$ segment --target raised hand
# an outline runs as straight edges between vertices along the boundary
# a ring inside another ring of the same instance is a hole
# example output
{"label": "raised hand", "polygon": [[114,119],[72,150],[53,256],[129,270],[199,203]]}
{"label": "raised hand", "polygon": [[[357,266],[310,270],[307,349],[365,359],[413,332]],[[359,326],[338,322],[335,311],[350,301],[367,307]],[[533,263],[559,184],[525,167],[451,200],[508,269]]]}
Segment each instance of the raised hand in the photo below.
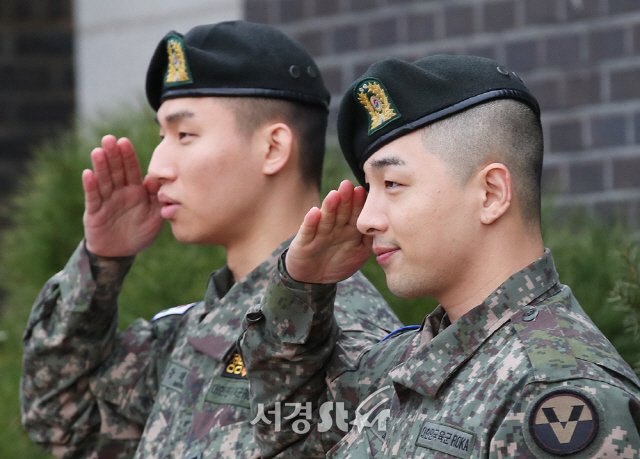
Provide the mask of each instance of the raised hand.
{"label": "raised hand", "polygon": [[340,184],[338,190],[331,191],[323,201],[321,209],[314,207],[307,214],[296,236],[291,244],[286,257],[286,269],[294,279],[303,282],[328,284],[341,281],[351,276],[366,262],[371,253],[371,237],[361,234],[356,227],[357,219],[364,206],[367,192],[361,187],[354,188],[352,183],[346,180]]}
{"label": "raised hand", "polygon": [[134,149],[128,138],[117,139],[110,134],[102,138],[102,147],[94,149],[91,153],[93,170],[88,169],[83,171],[82,180],[85,196],[85,211],[83,219],[87,249],[91,252],[101,256],[127,256],[137,254],[151,245],[158,235],[163,223],[160,213],[160,205],[157,199],[158,183],[147,178],[143,180],[140,165]]}

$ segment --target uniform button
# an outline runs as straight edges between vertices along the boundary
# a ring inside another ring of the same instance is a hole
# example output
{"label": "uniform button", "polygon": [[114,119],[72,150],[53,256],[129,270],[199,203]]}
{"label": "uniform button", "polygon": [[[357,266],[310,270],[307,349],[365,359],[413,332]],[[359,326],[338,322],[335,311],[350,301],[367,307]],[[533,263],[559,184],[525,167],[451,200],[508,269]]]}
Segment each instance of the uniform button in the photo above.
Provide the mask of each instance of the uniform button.
{"label": "uniform button", "polygon": [[497,71],[502,74],[506,76],[509,76],[509,71],[506,67],[501,65],[497,67]]}
{"label": "uniform button", "polygon": [[527,322],[535,320],[535,319],[539,313],[538,309],[534,307],[530,307],[532,308],[529,308],[524,311],[522,320]]}
{"label": "uniform button", "polygon": [[308,66],[307,68],[307,72],[310,77],[312,78],[316,78],[317,74],[316,70],[311,66]]}
{"label": "uniform button", "polygon": [[251,312],[247,313],[246,318],[247,322],[252,324],[258,322],[264,318],[262,311],[254,311],[256,312]]}
{"label": "uniform button", "polygon": [[298,78],[300,75],[300,70],[298,66],[294,65],[292,65],[289,69],[289,71],[290,75],[294,78]]}

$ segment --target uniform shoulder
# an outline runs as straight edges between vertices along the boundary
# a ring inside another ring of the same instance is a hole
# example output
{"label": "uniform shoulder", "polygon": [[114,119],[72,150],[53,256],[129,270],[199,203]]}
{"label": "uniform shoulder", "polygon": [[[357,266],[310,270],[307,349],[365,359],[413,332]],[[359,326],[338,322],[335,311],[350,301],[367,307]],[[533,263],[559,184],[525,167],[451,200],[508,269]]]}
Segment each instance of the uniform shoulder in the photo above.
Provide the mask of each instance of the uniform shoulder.
{"label": "uniform shoulder", "polygon": [[537,375],[536,379],[542,378],[559,380],[586,377],[608,380],[611,373],[624,378],[640,388],[640,382],[629,366],[621,357],[613,346],[582,309],[568,287],[564,286],[558,293],[540,303],[525,307],[514,314],[511,322]]}
{"label": "uniform shoulder", "polygon": [[524,430],[524,438],[529,450],[535,453],[537,457],[554,457],[570,455],[577,457],[620,457],[617,453],[623,450],[629,451],[628,446],[638,447],[640,440],[640,401],[637,391],[629,390],[588,379],[582,379],[564,383],[539,384],[531,390],[521,406],[522,414],[517,416],[525,421],[519,423],[519,430]]}

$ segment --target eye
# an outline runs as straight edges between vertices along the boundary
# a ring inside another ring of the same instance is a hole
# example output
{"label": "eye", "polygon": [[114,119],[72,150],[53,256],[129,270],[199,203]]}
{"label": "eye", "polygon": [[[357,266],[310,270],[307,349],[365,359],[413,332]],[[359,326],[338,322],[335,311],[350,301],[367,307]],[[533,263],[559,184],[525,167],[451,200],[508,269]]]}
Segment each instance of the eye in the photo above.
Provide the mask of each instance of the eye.
{"label": "eye", "polygon": [[191,134],[184,132],[180,132],[179,135],[179,137],[181,140],[188,137],[192,135],[193,134]]}
{"label": "eye", "polygon": [[399,186],[400,185],[396,182],[392,181],[385,181],[385,188],[395,188]]}

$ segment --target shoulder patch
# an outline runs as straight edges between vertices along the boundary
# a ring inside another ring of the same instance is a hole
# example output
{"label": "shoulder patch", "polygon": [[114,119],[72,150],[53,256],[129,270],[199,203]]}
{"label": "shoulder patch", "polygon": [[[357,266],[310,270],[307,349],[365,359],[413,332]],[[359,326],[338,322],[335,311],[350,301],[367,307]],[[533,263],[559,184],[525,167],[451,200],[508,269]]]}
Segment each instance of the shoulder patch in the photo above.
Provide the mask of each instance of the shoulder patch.
{"label": "shoulder patch", "polygon": [[604,422],[604,412],[598,400],[587,392],[578,388],[567,386],[563,386],[545,392],[530,404],[525,415],[527,433],[525,438],[530,448],[535,452],[540,450],[548,454],[559,456],[566,456],[583,451],[590,447],[598,446],[601,441],[595,441],[599,436],[601,426]]}
{"label": "shoulder patch", "polygon": [[195,302],[190,304],[179,306],[174,307],[161,311],[154,316],[150,321],[153,322],[164,317],[171,315],[181,315],[188,311],[192,307],[197,303]]}

